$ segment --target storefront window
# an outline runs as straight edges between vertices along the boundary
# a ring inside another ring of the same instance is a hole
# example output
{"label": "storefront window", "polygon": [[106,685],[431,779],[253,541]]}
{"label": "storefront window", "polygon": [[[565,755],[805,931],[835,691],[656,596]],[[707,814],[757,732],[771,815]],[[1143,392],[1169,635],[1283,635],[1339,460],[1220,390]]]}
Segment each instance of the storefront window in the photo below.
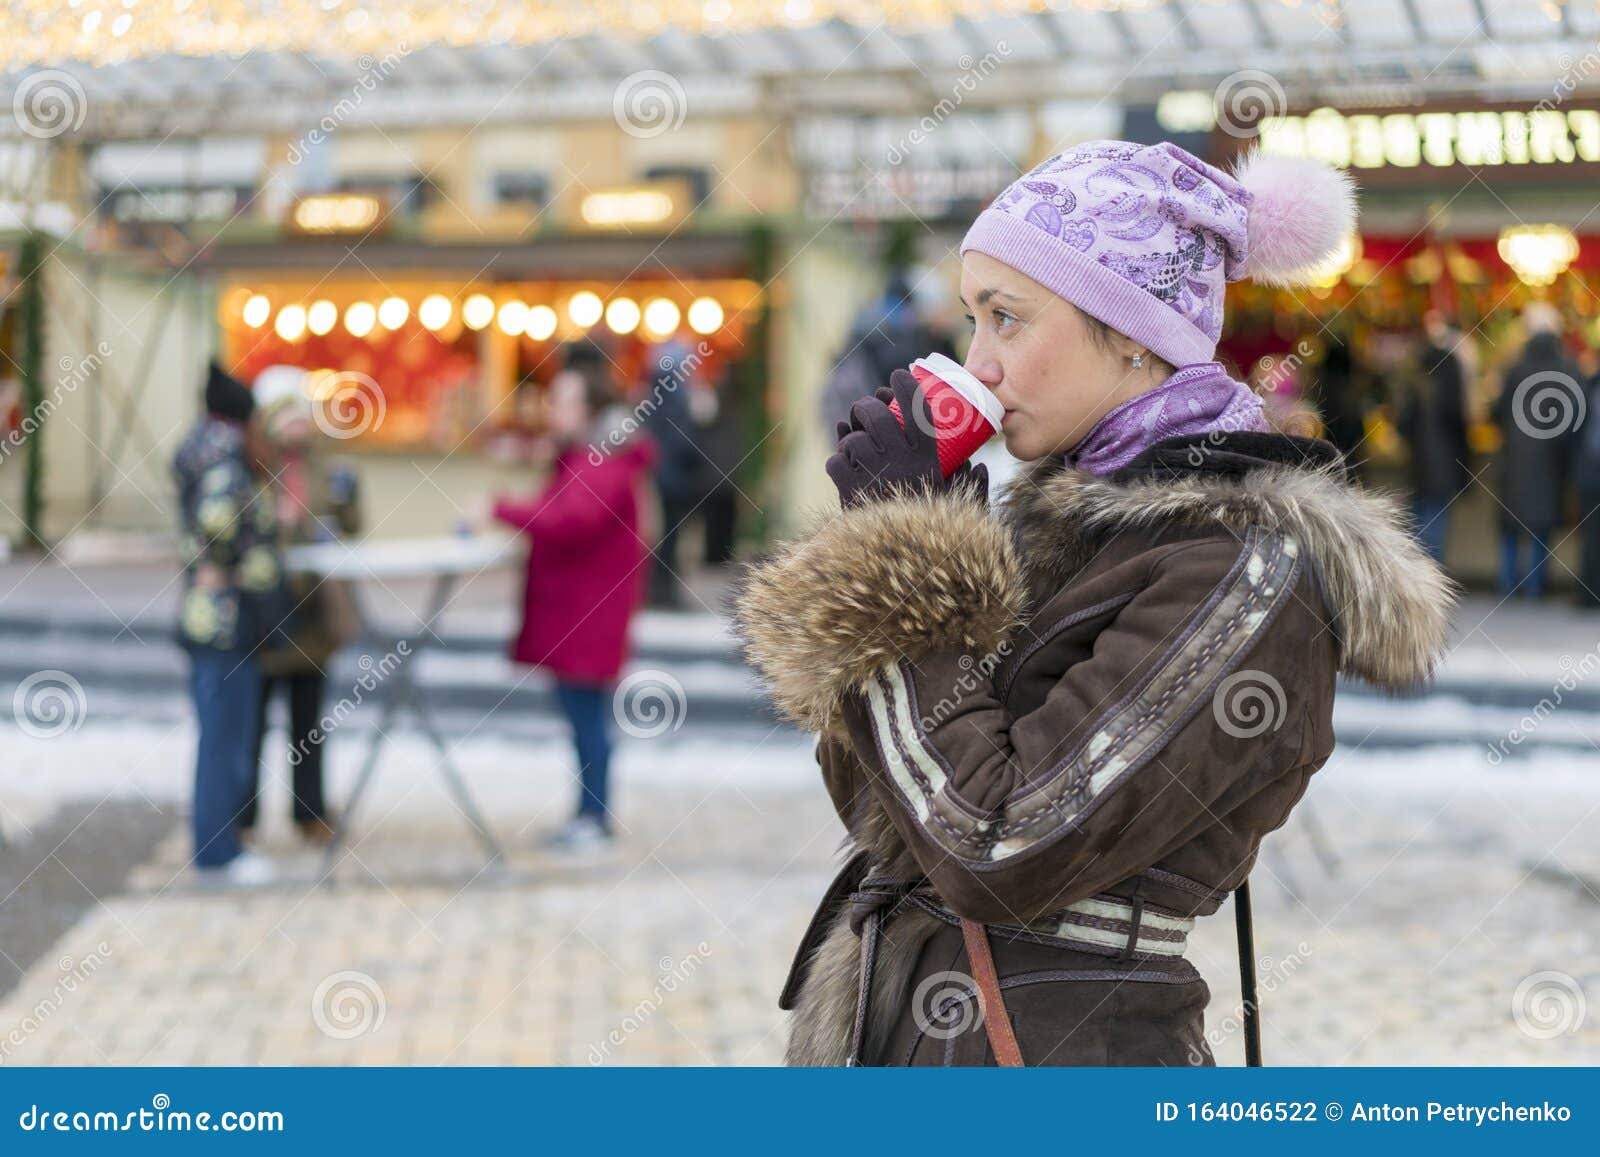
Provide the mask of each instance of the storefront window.
{"label": "storefront window", "polygon": [[739,357],[763,291],[750,281],[677,279],[609,284],[574,281],[508,282],[481,284],[267,282],[241,279],[225,287],[220,304],[226,364],[248,381],[273,364],[292,364],[314,371],[318,400],[338,410],[342,394],[366,420],[350,440],[357,448],[452,451],[465,445],[498,446],[543,432],[543,390],[579,344],[611,366],[623,398],[634,401],[651,387],[663,343],[678,342],[696,359],[696,378],[712,381],[729,359]]}

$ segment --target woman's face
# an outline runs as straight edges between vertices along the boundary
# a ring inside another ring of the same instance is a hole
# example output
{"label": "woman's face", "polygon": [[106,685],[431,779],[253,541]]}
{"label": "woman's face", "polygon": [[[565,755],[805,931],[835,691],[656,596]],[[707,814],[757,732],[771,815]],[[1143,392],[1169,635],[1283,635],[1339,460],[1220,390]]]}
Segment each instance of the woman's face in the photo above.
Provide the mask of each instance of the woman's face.
{"label": "woman's face", "polygon": [[1084,315],[1070,303],[1017,270],[988,255],[973,251],[963,256],[960,296],[974,329],[964,366],[995,394],[1006,410],[1001,430],[1008,451],[1019,459],[1032,460],[1072,449],[1109,410],[1158,384],[1152,358],[1146,353],[1142,370],[1132,369],[1131,356],[1143,348],[1119,334],[1109,350],[1094,341]]}
{"label": "woman's face", "polygon": [[557,373],[550,383],[548,398],[548,418],[550,434],[558,441],[564,443],[575,442],[586,435],[591,420],[582,376],[575,371],[565,370]]}

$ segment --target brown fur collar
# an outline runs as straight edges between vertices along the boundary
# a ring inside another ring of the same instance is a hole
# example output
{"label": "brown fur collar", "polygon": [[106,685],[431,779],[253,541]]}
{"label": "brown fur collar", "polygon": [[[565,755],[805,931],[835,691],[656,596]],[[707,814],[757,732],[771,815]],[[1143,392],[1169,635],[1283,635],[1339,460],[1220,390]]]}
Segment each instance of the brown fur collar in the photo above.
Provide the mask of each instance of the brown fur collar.
{"label": "brown fur collar", "polygon": [[776,704],[786,716],[812,731],[828,731],[836,721],[841,697],[902,655],[960,646],[991,650],[1017,629],[1025,603],[1021,567],[1005,527],[965,493],[901,497],[819,517],[811,530],[750,571],[735,601],[736,623],[748,659],[764,677]]}
{"label": "brown fur collar", "polygon": [[1093,557],[1097,545],[1114,533],[1174,525],[1220,525],[1236,535],[1253,526],[1288,533],[1304,547],[1341,643],[1341,671],[1392,692],[1411,688],[1424,681],[1444,649],[1455,586],[1416,542],[1396,501],[1345,482],[1336,465],[1310,469],[1273,463],[1237,476],[1192,472],[1110,480],[1067,469],[1056,459],[1031,464],[1009,491],[1000,516],[1011,526],[1033,590],[1064,587]]}

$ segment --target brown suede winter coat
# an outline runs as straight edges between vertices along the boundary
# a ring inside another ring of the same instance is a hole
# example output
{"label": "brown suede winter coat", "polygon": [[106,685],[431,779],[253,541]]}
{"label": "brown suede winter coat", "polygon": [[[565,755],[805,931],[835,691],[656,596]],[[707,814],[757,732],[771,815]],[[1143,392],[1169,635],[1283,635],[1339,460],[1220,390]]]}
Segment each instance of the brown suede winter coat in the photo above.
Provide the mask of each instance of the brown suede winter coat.
{"label": "brown suede winter coat", "polygon": [[[1328,444],[1270,434],[1216,434],[1161,443],[1120,474],[1100,479],[1047,459],[1029,467],[993,512],[965,492],[893,498],[835,514],[751,572],[738,609],[747,650],[785,714],[819,733],[818,762],[855,852],[818,910],[780,1004],[792,1009],[790,1064],[993,1064],[958,920],[986,923],[1007,1009],[1026,1065],[1214,1065],[1202,1024],[1210,988],[1183,954],[1188,932],[1249,875],[1263,837],[1283,824],[1334,747],[1331,713],[1338,672],[1396,690],[1424,681],[1443,645],[1453,591],[1387,501],[1347,484]],[[857,1011],[863,973],[870,974],[870,999]]]}

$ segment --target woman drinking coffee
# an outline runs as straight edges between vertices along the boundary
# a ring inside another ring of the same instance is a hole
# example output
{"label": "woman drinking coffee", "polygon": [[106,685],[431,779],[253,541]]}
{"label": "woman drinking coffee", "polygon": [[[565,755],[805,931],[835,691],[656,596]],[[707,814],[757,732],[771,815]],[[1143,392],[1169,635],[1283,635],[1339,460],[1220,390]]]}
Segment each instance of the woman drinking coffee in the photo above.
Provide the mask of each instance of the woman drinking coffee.
{"label": "woman drinking coffee", "polygon": [[940,469],[938,423],[916,376],[898,371],[878,397],[857,402],[827,468],[845,508],[753,570],[738,606],[745,645],[785,714],[819,733],[818,763],[854,851],[811,924],[780,1003],[793,1010],[788,1058],[793,1064],[1215,1065],[1202,1023],[1211,990],[1185,954],[1189,931],[1247,879],[1264,836],[1282,825],[1334,748],[1332,708],[1338,674],[1397,690],[1425,680],[1443,647],[1453,591],[1387,500],[1348,485],[1329,443],[1270,431],[1259,399],[1214,361],[1228,280],[1294,285],[1353,228],[1354,196],[1346,175],[1311,161],[1249,157],[1230,175],[1173,146],[1104,141],[1071,147],[1017,180],[978,217],[962,243],[961,295],[974,329],[964,366],[1000,403],[1006,449],[1030,464],[993,508],[982,471]]}

